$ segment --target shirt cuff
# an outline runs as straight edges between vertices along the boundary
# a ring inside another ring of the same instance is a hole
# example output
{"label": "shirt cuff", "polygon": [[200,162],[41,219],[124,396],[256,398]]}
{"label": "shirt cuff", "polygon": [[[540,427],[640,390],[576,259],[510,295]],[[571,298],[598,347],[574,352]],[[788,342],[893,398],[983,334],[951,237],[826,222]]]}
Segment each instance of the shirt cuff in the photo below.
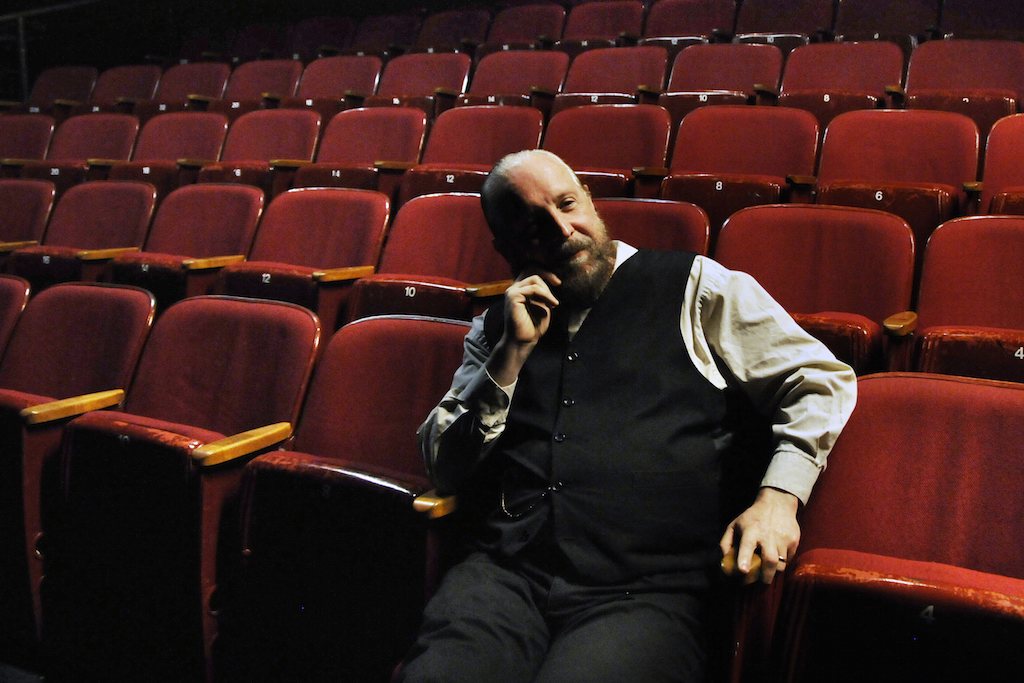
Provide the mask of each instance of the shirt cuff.
{"label": "shirt cuff", "polygon": [[812,489],[820,473],[819,467],[808,459],[807,454],[797,450],[788,450],[780,447],[774,454],[761,483],[761,487],[770,487],[791,493],[797,497],[805,505]]}
{"label": "shirt cuff", "polygon": [[482,426],[488,431],[502,427],[506,420],[516,382],[506,387],[502,387],[497,384],[484,367],[482,372],[477,373],[463,391],[468,398],[467,403],[476,414]]}

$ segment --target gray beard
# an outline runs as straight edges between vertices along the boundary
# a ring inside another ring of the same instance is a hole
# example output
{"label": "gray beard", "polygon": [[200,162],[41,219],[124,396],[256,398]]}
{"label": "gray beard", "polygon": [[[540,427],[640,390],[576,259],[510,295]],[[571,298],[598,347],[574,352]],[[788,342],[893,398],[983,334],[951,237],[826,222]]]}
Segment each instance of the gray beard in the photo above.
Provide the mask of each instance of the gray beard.
{"label": "gray beard", "polygon": [[561,279],[562,284],[553,292],[561,304],[573,309],[586,309],[592,307],[597,301],[613,274],[616,255],[616,247],[614,242],[608,241],[601,247],[594,249],[591,253],[595,259],[595,269],[591,271],[569,267],[556,270],[555,274]]}

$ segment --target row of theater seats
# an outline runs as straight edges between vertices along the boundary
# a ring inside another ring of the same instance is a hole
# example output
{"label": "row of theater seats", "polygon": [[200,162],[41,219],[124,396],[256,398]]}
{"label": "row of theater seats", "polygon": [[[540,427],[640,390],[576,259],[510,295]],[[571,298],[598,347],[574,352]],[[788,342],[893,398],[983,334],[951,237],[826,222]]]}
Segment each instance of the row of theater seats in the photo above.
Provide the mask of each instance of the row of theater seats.
{"label": "row of theater seats", "polygon": [[[388,197],[376,191],[335,188],[298,188],[279,194],[264,207],[263,191],[247,185],[204,183],[177,188],[154,211],[155,191],[145,182],[94,181],[77,185],[64,194],[47,220],[54,191],[47,181],[5,180],[0,181],[0,205],[8,204],[11,216],[32,219],[32,242],[4,242],[6,271],[28,279],[37,290],[59,281],[98,279],[145,287],[156,295],[161,310],[184,297],[215,292],[291,301],[315,311],[330,331],[345,321],[378,314],[409,313],[468,319],[503,293],[512,272],[491,246],[491,237],[476,193],[430,194],[411,198],[392,217]],[[662,199],[597,198],[596,203],[613,237],[641,247],[709,253],[726,266],[750,273],[804,326],[861,374],[894,367],[1022,381],[1023,309],[1012,283],[1024,241],[1024,219],[1010,216],[975,216],[947,221],[924,239],[917,239],[911,226],[897,215],[872,209],[820,204],[771,204],[739,210],[729,218],[713,244],[709,215],[692,203]],[[18,209],[34,202],[38,209],[34,216]]]}
{"label": "row of theater seats", "polygon": [[342,16],[314,17],[286,26],[267,23],[241,27],[219,41],[204,31],[187,40],[178,57],[184,60],[219,58],[238,63],[258,58],[283,57],[306,60],[325,53],[377,54],[386,57],[409,52],[463,51],[478,57],[496,50],[557,48],[573,52],[595,47],[647,44],[676,46],[727,39],[778,44],[788,48],[815,40],[835,38],[839,40],[888,39],[912,49],[919,39],[938,36],[1020,35],[1024,25],[1008,3],[955,0],[777,0],[657,0],[653,2],[619,0],[594,3],[585,1],[568,3],[515,3],[438,11],[426,16],[416,12],[370,16],[358,21]]}
{"label": "row of theater seats", "polygon": [[338,111],[355,106],[401,105],[422,107],[431,119],[454,104],[529,104],[549,115],[572,105],[602,103],[659,103],[671,112],[674,127],[693,108],[707,104],[759,102],[804,108],[814,113],[823,129],[840,112],[889,106],[957,111],[972,116],[984,138],[996,118],[1017,112],[1024,93],[1024,43],[1002,40],[931,40],[914,49],[906,66],[901,48],[888,41],[808,44],[796,48],[785,62],[783,52],[775,45],[719,43],[691,45],[674,54],[659,46],[595,49],[574,58],[560,51],[509,50],[487,55],[476,66],[464,53],[405,54],[385,64],[376,56],[335,56],[304,63],[286,59],[246,62],[232,70],[228,64],[211,62],[175,65],[165,72],[155,65],[114,66],[98,76],[92,67],[53,67],[38,76],[27,104],[7,110],[49,114],[60,120],[73,113],[113,111],[136,114],[143,123],[157,113],[195,108],[223,113],[231,119],[258,108],[291,107],[316,109],[326,120]]}
{"label": "row of theater seats", "polygon": [[[195,112],[158,115],[139,130],[138,119],[126,114],[95,114],[72,117],[61,125],[45,148],[52,122],[40,115],[0,116],[0,144],[17,153],[29,139],[39,140],[36,151],[48,150],[43,161],[4,160],[5,174],[53,180],[59,192],[87,178],[134,179],[154,183],[161,198],[172,189],[198,180],[254,184],[273,196],[290,187],[339,186],[381,190],[398,206],[418,195],[440,191],[478,191],[489,168],[506,153],[539,147],[557,154],[578,171],[595,196],[657,197],[694,202],[710,214],[713,240],[726,217],[745,206],[783,201],[813,201],[888,210],[908,220],[921,244],[937,225],[955,216],[976,213],[1018,213],[1021,209],[1020,139],[1024,132],[1024,116],[1012,115],[998,119],[984,146],[975,124],[962,114],[929,110],[856,110],[837,115],[823,135],[814,116],[797,108],[725,105],[696,108],[673,129],[669,111],[657,105],[595,105],[570,107],[555,114],[546,125],[536,108],[487,105],[456,107],[441,114],[427,133],[426,115],[415,107],[370,107],[341,111],[324,127],[316,112],[286,109],[247,112],[230,125],[221,114]],[[37,128],[37,135],[20,132]]]}
{"label": "row of theater seats", "polygon": [[[5,494],[0,562],[4,569],[0,657],[56,680],[153,681],[386,681],[412,640],[424,601],[442,573],[457,532],[456,501],[431,494],[414,436],[415,428],[446,389],[460,360],[467,323],[411,316],[359,319],[330,336],[312,313],[294,305],[228,297],[195,297],[175,304],[154,321],[155,301],[139,288],[79,283],[56,285],[28,300],[26,285],[4,275],[0,288],[23,307],[0,360],[0,409],[3,419]],[[784,681],[838,679],[883,670],[890,681],[925,672],[945,681],[954,669],[968,679],[982,670],[1004,675],[1019,663],[1024,564],[1019,535],[1024,392],[1019,384],[924,374],[861,377],[857,405],[802,516],[801,549],[770,591],[725,592],[713,609],[723,623],[710,642],[720,680],[753,680],[774,665]]]}

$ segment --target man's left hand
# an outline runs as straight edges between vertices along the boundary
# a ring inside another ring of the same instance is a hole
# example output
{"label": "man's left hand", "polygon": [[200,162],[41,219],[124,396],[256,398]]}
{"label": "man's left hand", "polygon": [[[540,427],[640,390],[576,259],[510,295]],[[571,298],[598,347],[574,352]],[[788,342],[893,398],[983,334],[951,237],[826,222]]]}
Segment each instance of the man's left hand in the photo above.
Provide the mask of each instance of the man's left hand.
{"label": "man's left hand", "polygon": [[750,571],[753,553],[760,549],[761,560],[761,580],[767,584],[771,583],[777,571],[784,570],[786,563],[795,553],[799,543],[800,531],[796,518],[800,500],[792,494],[773,488],[765,487],[760,489],[755,502],[728,526],[720,542],[723,556],[728,555],[738,542],[736,557],[739,570],[745,574]]}

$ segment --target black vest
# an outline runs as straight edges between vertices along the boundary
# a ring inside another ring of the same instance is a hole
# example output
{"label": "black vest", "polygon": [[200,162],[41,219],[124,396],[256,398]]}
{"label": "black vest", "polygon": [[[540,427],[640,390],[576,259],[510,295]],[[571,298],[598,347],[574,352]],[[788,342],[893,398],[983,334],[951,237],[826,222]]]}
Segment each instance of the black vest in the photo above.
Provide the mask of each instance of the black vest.
{"label": "black vest", "polygon": [[[641,251],[619,267],[573,340],[569,341],[563,316],[557,314],[521,372],[504,432],[481,476],[490,480],[485,524],[477,539],[482,546],[509,557],[545,544],[554,546],[582,580],[603,584],[628,582],[657,575],[702,575],[721,556],[717,546],[724,523],[720,518],[719,492],[722,456],[732,437],[726,426],[727,400],[694,366],[680,334],[680,311],[694,254]],[[500,306],[488,312],[484,328],[492,345],[501,337],[503,318]]]}

